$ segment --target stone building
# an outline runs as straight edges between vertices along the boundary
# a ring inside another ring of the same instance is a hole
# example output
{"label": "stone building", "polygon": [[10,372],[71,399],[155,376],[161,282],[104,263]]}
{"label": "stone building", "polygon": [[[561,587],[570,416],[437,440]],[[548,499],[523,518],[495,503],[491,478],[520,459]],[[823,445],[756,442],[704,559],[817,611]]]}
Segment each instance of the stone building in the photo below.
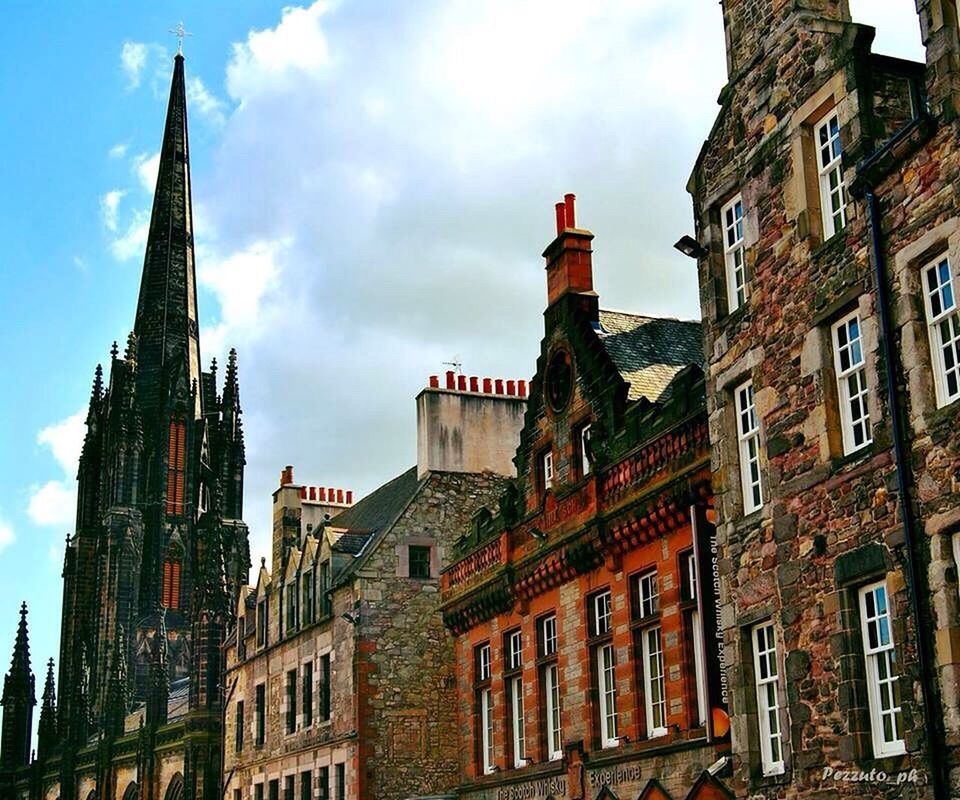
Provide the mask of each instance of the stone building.
{"label": "stone building", "polygon": [[724,0],[729,81],[720,96],[720,111],[688,183],[694,200],[697,239],[679,243],[698,258],[722,585],[721,612],[730,684],[735,789],[738,797],[960,797],[960,701],[960,608],[957,577],[960,522],[958,424],[960,315],[955,301],[960,271],[960,34],[955,0],[916,0],[927,64],[873,54],[874,29],[851,22],[847,0]]}
{"label": "stone building", "polygon": [[457,560],[442,575],[443,618],[456,637],[462,798],[728,798],[723,781],[729,760],[721,655],[717,645],[714,594],[711,548],[713,514],[700,324],[600,309],[592,275],[592,233],[575,225],[573,194],[557,205],[557,237],[545,250],[548,301],[544,334],[515,462],[517,475],[492,509],[479,512],[457,546]]}
{"label": "stone building", "polygon": [[43,696],[37,757],[30,759],[31,713],[35,701],[26,638],[26,608],[22,610],[12,669],[5,680],[3,741],[0,753],[0,797],[41,799],[210,800],[219,797],[222,643],[240,585],[246,583],[249,566],[247,530],[241,516],[245,457],[235,353],[231,353],[221,391],[214,366],[201,370],[183,56],[176,56],[135,322],[123,357],[114,344],[106,387],[100,366],[96,369],[79,469],[76,529],[65,550],[58,699],[50,664]]}
{"label": "stone building", "polygon": [[[435,377],[417,398],[418,463],[339,514],[329,500],[342,494],[295,485],[291,469],[285,470],[274,496],[274,526],[271,570],[262,563],[256,585],[240,592],[236,628],[227,644],[225,796],[234,800],[395,800],[450,791],[459,781],[453,643],[438,612],[440,571],[448,562],[456,538],[478,509],[489,504],[502,492],[523,420],[526,384],[448,375],[444,389]],[[327,506],[320,515],[308,510],[314,504]]]}

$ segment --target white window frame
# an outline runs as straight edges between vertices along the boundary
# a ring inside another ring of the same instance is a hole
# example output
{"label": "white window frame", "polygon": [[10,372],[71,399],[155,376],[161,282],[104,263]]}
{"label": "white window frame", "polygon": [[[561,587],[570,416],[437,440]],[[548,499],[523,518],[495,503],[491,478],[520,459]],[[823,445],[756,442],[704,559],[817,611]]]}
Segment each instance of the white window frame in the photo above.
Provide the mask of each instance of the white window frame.
{"label": "white window frame", "polygon": [[[958,575],[960,575],[960,532],[957,532],[952,535],[952,547],[954,562]],[[958,595],[960,595],[960,582],[958,582]]]}
{"label": "white window frame", "polygon": [[781,689],[779,679],[779,674],[776,631],[772,622],[766,621],[753,627],[751,636],[754,661],[754,677],[757,701],[757,711],[762,773],[766,776],[783,774],[785,768],[783,754],[783,742],[781,712]]}
{"label": "white window frame", "polygon": [[523,682],[521,674],[509,679],[511,700],[514,767],[518,768],[527,765],[525,745],[525,722],[524,711]]}
{"label": "white window frame", "polygon": [[[705,653],[704,634],[699,607],[695,607],[690,616],[690,623],[692,627],[694,658],[694,666],[697,700],[698,723],[705,726],[707,719],[707,693],[704,651]],[[692,552],[687,555],[687,564],[688,578],[691,589],[691,600],[697,601],[699,596],[699,589],[697,573],[696,555]]]}
{"label": "white window frame", "polygon": [[557,653],[558,647],[558,636],[557,619],[555,613],[543,618],[541,622],[543,641],[543,656],[549,656]]}
{"label": "white window frame", "polygon": [[[896,672],[896,657],[890,612],[889,596],[885,581],[881,581],[862,587],[859,591],[859,603],[872,741],[874,754],[877,758],[905,753],[901,707],[896,704],[896,691],[899,676]],[[884,722],[889,722],[891,736],[887,735],[884,730]],[[873,598],[873,614],[868,607],[868,598]]]}
{"label": "white window frame", "polygon": [[848,198],[843,172],[839,117],[836,108],[827,114],[815,127],[814,140],[818,168],[824,239],[828,239],[846,227]]}
{"label": "white window frame", "polygon": [[552,450],[547,450],[542,455],[543,487],[545,491],[553,488],[554,474],[554,467]]}
{"label": "white window frame", "polygon": [[600,720],[601,748],[616,747],[619,743],[617,727],[616,686],[616,663],[614,647],[611,641],[596,648],[596,653]]}
{"label": "white window frame", "polygon": [[588,455],[588,450],[590,437],[591,423],[586,423],[581,428],[579,434],[579,438],[581,465],[581,477],[585,477],[589,475],[591,471],[591,464]]}
{"label": "white window frame", "polygon": [[722,207],[721,213],[728,306],[728,311],[733,312],[746,303],[748,295],[745,256],[744,233],[744,216],[742,196],[738,194]]}
{"label": "white window frame", "polygon": [[594,624],[593,635],[600,636],[609,633],[612,629],[612,596],[610,591],[606,590],[598,594],[593,598]]}
{"label": "white window frame", "polygon": [[756,408],[752,381],[748,380],[736,387],[734,392],[735,398],[737,437],[738,441],[743,507],[745,516],[762,508],[764,503],[760,459],[761,441],[759,421]]}
{"label": "white window frame", "polygon": [[[921,283],[924,299],[937,403],[938,408],[948,405],[960,398],[960,331],[960,311],[957,306],[955,281],[949,255],[945,253],[921,268]],[[932,288],[930,284],[931,277],[935,278],[937,284]],[[954,392],[950,390],[951,378],[954,384]]]}
{"label": "white window frame", "polygon": [[837,383],[844,454],[850,454],[872,443],[872,427],[869,409],[869,395],[866,379],[866,362],[862,323],[858,312],[853,312],[832,325],[832,339]]}
{"label": "white window frame", "polygon": [[510,633],[507,638],[508,665],[509,669],[519,669],[523,667],[522,648],[522,633],[519,629]]}
{"label": "white window frame", "polygon": [[639,606],[638,611],[641,618],[647,617],[656,613],[659,609],[659,599],[658,576],[656,569],[651,569],[640,574],[637,578],[637,589]]}
{"label": "white window frame", "polygon": [[494,773],[493,709],[492,691],[489,687],[481,690],[480,696],[481,706],[481,745],[484,775]]}
{"label": "white window frame", "polygon": [[491,667],[492,663],[491,658],[491,649],[489,643],[482,645],[479,649],[478,661],[479,673],[479,681],[489,680],[492,674]]}
{"label": "white window frame", "polygon": [[552,761],[563,758],[561,705],[559,668],[557,663],[551,663],[544,667],[546,710],[546,723],[548,759]]}
{"label": "white window frame", "polygon": [[641,646],[643,661],[644,700],[647,738],[656,738],[667,735],[667,709],[665,691],[666,687],[662,640],[662,632],[660,626],[653,626],[641,630]]}

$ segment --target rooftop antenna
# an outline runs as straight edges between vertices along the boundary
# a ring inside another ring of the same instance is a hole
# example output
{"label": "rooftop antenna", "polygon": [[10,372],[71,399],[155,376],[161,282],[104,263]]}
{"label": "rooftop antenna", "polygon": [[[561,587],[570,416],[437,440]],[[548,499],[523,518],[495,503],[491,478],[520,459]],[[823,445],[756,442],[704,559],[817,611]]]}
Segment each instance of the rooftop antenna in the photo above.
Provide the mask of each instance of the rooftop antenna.
{"label": "rooftop antenna", "polygon": [[459,355],[454,355],[452,361],[446,361],[442,362],[442,365],[452,367],[455,372],[459,375],[462,374],[462,362],[460,359]]}
{"label": "rooftop antenna", "polygon": [[182,47],[184,38],[193,35],[191,32],[186,31],[183,23],[181,20],[174,29],[169,29],[170,33],[178,37],[178,55],[183,55]]}

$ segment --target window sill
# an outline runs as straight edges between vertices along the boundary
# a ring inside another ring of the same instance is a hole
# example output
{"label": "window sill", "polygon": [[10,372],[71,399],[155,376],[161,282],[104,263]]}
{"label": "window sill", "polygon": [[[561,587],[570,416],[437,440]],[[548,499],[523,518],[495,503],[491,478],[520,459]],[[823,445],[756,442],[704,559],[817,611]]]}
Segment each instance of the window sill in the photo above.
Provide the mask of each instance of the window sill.
{"label": "window sill", "polygon": [[848,224],[843,228],[812,249],[810,255],[811,260],[816,261],[827,256],[834,255],[838,252],[846,249],[846,237],[849,227],[849,219]]}
{"label": "window sill", "polygon": [[755,790],[789,785],[792,781],[792,775],[789,769],[784,768],[779,772],[773,772],[769,774],[764,774],[760,770],[751,783],[751,788]]}
{"label": "window sill", "polygon": [[880,449],[875,438],[874,441],[855,450],[847,454],[834,456],[831,460],[831,474],[835,474],[846,470],[846,468],[869,460],[876,455],[879,449]]}

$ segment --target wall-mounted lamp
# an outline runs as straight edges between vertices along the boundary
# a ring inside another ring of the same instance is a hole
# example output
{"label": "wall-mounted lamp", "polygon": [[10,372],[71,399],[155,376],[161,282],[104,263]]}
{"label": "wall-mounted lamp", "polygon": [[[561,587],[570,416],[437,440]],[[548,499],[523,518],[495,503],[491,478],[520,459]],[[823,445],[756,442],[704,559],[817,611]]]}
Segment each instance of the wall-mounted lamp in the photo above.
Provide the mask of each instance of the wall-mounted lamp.
{"label": "wall-mounted lamp", "polygon": [[344,612],[339,616],[343,619],[353,625],[357,625],[359,621],[359,616],[360,615],[348,612]]}
{"label": "wall-mounted lamp", "polygon": [[690,258],[698,259],[707,256],[709,251],[701,245],[690,235],[684,235],[674,244],[674,248]]}

